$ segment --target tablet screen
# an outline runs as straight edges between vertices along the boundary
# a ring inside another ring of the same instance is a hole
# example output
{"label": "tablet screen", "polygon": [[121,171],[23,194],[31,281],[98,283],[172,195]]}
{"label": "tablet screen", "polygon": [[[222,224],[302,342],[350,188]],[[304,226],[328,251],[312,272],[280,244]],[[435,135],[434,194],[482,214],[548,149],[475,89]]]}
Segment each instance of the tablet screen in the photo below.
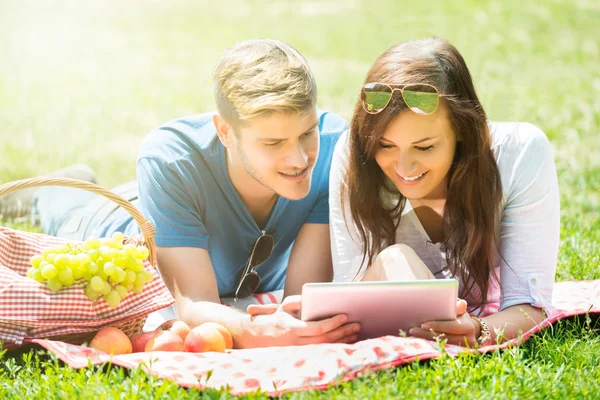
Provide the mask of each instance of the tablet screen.
{"label": "tablet screen", "polygon": [[456,319],[456,305],[458,293],[458,281],[454,279],[439,279],[437,280],[405,281],[389,281],[334,283],[308,283],[303,286],[301,319],[307,321],[321,320],[339,314],[347,314],[350,322],[358,322],[362,325],[357,340],[373,338],[388,335],[396,336],[427,321]]}

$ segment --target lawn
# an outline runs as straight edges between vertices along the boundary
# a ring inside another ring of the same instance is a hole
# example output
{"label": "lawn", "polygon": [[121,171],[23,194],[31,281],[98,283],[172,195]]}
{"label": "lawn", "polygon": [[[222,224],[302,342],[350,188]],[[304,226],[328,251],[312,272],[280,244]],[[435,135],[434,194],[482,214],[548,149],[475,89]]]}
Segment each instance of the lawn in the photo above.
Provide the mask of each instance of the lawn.
{"label": "lawn", "polygon": [[[145,133],[168,119],[213,109],[211,71],[218,56],[225,47],[249,37],[270,37],[284,40],[302,51],[315,71],[319,89],[319,106],[349,118],[361,84],[370,64],[383,51],[399,41],[435,35],[449,39],[463,54],[471,70],[481,100],[491,120],[529,121],[543,129],[551,140],[559,177],[562,223],[557,280],[600,279],[600,41],[596,22],[600,19],[600,5],[596,0],[484,1],[468,0],[413,2],[391,0],[247,1],[153,0],[20,1],[0,0],[0,160],[0,179],[2,183],[39,174],[74,163],[87,163],[97,171],[100,185],[109,187],[134,179],[136,150]],[[517,348],[483,356],[448,357],[371,374],[322,392],[291,393],[290,398],[388,398],[393,397],[448,398],[594,398],[600,391],[600,337],[597,324],[580,319],[560,323]],[[228,398],[225,392],[185,390],[169,382],[113,367],[73,370],[40,351],[14,355],[0,354],[0,398],[220,398]],[[37,229],[25,224],[5,221],[1,224],[26,230]]]}

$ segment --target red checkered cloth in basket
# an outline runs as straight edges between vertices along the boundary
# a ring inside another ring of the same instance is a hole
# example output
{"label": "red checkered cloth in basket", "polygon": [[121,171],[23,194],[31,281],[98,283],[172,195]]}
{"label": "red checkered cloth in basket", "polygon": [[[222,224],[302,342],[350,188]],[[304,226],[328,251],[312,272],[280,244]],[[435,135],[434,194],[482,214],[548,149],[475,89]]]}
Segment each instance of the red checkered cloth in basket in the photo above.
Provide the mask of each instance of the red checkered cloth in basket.
{"label": "red checkered cloth in basket", "polygon": [[0,227],[0,339],[8,347],[21,345],[24,340],[95,331],[104,326],[117,326],[132,320],[144,317],[152,312],[170,306],[175,301],[161,279],[146,260],[145,269],[154,273],[154,279],[146,285],[140,294],[130,293],[117,308],[111,308],[102,300],[93,305],[83,291],[84,284],[80,283],[55,293],[49,290],[46,285],[26,277],[26,273],[30,265],[29,261],[33,255],[41,253],[44,249],[63,245],[66,240],[42,234],[31,233]]}
{"label": "red checkered cloth in basket", "polygon": [[[62,360],[74,368],[88,367],[88,359],[93,364],[108,362],[127,368],[141,368],[156,376],[171,380],[184,387],[213,388],[229,387],[233,394],[243,394],[260,389],[273,396],[287,392],[308,389],[325,389],[332,385],[353,379],[363,373],[410,363],[417,359],[422,360],[439,357],[441,353],[438,344],[423,339],[388,336],[364,341],[352,345],[332,344],[280,347],[239,350],[231,350],[226,353],[217,353],[153,352],[111,356],[93,349],[54,341],[42,340],[34,341],[54,353]],[[600,280],[595,281],[561,282],[556,284],[554,294],[554,315],[524,334],[520,340],[526,340],[534,333],[548,326],[559,319],[587,313],[600,315]],[[517,339],[498,345],[490,345],[477,350],[483,353],[515,345],[519,341]],[[451,356],[467,350],[459,346],[447,345],[444,350]]]}

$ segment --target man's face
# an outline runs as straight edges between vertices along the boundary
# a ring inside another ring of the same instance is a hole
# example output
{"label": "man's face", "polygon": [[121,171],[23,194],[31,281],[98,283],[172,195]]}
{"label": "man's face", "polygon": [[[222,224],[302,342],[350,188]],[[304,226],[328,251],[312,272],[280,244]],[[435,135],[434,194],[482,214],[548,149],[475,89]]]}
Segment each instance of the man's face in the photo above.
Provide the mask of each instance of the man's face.
{"label": "man's face", "polygon": [[448,111],[445,103],[441,103],[436,112],[426,116],[407,111],[402,112],[389,123],[379,142],[379,148],[375,156],[376,161],[387,177],[392,180],[402,195],[410,200],[445,199],[446,193],[446,179],[454,158],[457,141],[455,133],[452,129],[448,117]]}
{"label": "man's face", "polygon": [[292,200],[297,200],[306,196],[310,192],[312,173],[319,153],[319,129],[316,108],[306,113],[290,114],[276,113],[250,121],[235,129],[236,135],[236,151],[245,170],[255,181],[279,195]]}

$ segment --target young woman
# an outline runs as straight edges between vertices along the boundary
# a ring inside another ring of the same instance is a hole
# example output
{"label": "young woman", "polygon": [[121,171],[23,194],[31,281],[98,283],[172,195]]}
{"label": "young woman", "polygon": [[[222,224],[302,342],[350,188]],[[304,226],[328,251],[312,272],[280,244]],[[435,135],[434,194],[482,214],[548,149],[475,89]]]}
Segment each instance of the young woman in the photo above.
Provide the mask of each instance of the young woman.
{"label": "young woman", "polygon": [[[334,152],[330,183],[330,218],[334,273],[334,281],[431,279],[455,277],[459,282],[458,318],[454,321],[431,321],[410,330],[410,335],[430,339],[440,334],[452,344],[483,345],[516,337],[551,314],[553,287],[558,249],[560,216],[557,177],[549,143],[542,131],[528,123],[499,123],[488,121],[476,94],[470,73],[461,54],[447,41],[434,38],[399,44],[384,52],[376,61],[368,73],[348,132],[341,137]],[[492,303],[500,303],[499,309],[489,308]]]}

